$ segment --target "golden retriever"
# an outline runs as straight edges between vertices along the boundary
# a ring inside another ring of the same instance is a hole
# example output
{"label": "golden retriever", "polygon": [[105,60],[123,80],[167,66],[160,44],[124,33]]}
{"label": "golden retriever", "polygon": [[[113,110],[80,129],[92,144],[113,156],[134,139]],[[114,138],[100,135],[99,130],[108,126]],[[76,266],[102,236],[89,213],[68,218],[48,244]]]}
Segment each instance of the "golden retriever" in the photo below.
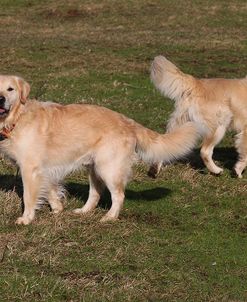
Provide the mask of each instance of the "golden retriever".
{"label": "golden retriever", "polygon": [[17,219],[16,223],[27,225],[34,219],[36,206],[39,199],[46,197],[54,213],[62,212],[63,206],[60,200],[60,183],[67,174],[85,165],[89,172],[90,187],[88,200],[82,208],[76,209],[75,213],[86,213],[94,210],[98,203],[105,185],[111,193],[112,204],[110,209],[102,219],[102,221],[114,220],[118,218],[124,199],[124,190],[134,161],[138,157],[147,162],[168,161],[184,156],[194,145],[197,131],[194,124],[190,122],[171,133],[162,135],[144,127],[123,115],[103,107],[85,104],[76,104],[64,105],[48,102],[40,102],[28,99],[30,88],[29,84],[19,77],[13,76],[0,76],[0,123],[1,133],[5,138],[0,144],[0,150],[16,162],[20,168],[24,189],[24,211],[22,216]]}
{"label": "golden retriever", "polygon": [[[225,79],[221,78],[209,79],[199,79],[184,73],[163,56],[156,56],[151,67],[151,79],[156,87],[161,93],[175,101],[175,109],[169,120],[167,130],[169,132],[189,121],[195,122],[198,130],[203,139],[202,145],[200,153],[204,163],[210,172],[217,174],[221,173],[223,169],[217,166],[214,162],[212,158],[214,148],[222,139],[227,129],[230,127],[237,131],[236,142],[236,146],[239,157],[234,169],[238,177],[242,179],[242,173],[247,164],[247,77],[240,79]],[[151,166],[150,173],[154,176],[159,172],[162,162]]]}

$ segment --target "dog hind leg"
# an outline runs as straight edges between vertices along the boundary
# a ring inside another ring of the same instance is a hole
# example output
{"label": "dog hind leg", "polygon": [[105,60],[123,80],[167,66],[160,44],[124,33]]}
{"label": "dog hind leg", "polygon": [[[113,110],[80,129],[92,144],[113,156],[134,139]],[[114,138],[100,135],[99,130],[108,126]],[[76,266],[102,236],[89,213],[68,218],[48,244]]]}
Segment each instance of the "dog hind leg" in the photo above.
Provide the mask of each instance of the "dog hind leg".
{"label": "dog hind leg", "polygon": [[48,201],[51,207],[53,213],[56,214],[57,214],[63,211],[63,205],[60,199],[61,199],[60,193],[61,189],[58,184],[54,185],[52,185],[48,194]]}
{"label": "dog hind leg", "polygon": [[241,133],[237,135],[236,146],[237,150],[239,154],[239,159],[234,168],[235,171],[238,177],[238,178],[242,178],[242,173],[246,167],[247,163],[247,127],[246,129],[241,132]]}
{"label": "dog hind leg", "polygon": [[124,194],[124,185],[120,183],[116,184],[112,184],[108,186],[108,188],[111,194],[112,204],[111,208],[110,209],[106,214],[106,215],[102,217],[101,222],[112,221],[117,220],[118,217],[121,210],[122,209],[125,195]]}
{"label": "dog hind leg", "polygon": [[154,178],[156,178],[158,175],[162,167],[163,163],[164,162],[158,162],[160,163],[155,163],[150,166],[148,173],[147,173],[149,177]]}
{"label": "dog hind leg", "polygon": [[102,217],[101,222],[112,221],[117,220],[120,212],[123,206],[124,200],[125,195],[124,194],[125,187],[129,176],[131,171],[131,162],[128,156],[124,157],[120,156],[120,157],[116,158],[109,163],[105,162],[104,164],[97,167],[97,171],[99,171],[101,177],[110,192],[112,204],[110,210]]}
{"label": "dog hind leg", "polygon": [[214,148],[222,139],[225,133],[226,129],[224,126],[220,126],[211,134],[213,135],[208,136],[203,140],[202,147],[200,153],[204,163],[210,172],[214,173],[215,174],[220,174],[223,170],[223,169],[217,166],[214,162],[212,158]]}
{"label": "dog hind leg", "polygon": [[100,199],[100,196],[103,191],[105,187],[105,186],[98,176],[96,174],[93,166],[92,165],[89,169],[89,180],[90,186],[88,199],[85,204],[82,208],[78,208],[74,210],[73,209],[73,213],[78,214],[84,214],[93,211],[96,207]]}

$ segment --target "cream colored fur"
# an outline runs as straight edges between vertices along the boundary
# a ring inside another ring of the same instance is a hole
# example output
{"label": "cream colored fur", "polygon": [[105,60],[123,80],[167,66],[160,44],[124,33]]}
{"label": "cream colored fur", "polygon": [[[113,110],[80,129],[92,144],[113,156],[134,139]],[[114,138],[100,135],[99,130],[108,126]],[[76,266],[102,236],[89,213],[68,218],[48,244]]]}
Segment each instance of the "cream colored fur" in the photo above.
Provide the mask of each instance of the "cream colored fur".
{"label": "cream colored fur", "polygon": [[[84,166],[88,167],[90,187],[88,200],[82,208],[76,209],[74,213],[86,213],[94,210],[98,203],[102,192],[105,186],[110,190],[112,202],[112,206],[102,220],[104,221],[117,219],[123,204],[125,187],[131,172],[132,164],[138,157],[149,163],[160,161],[169,161],[179,158],[189,152],[194,145],[197,138],[197,131],[193,123],[189,122],[173,132],[161,135],[144,127],[123,115],[103,107],[84,104],[73,104],[64,106],[59,104],[42,102],[27,99],[30,86],[25,82],[19,87],[15,77],[0,76],[0,95],[4,95],[7,103],[11,99],[11,109],[8,115],[0,120],[3,127],[10,129],[14,126],[9,138],[0,143],[0,150],[19,164],[24,186],[24,214],[16,220],[18,224],[29,224],[35,217],[35,208],[40,196],[47,198],[54,212],[59,213],[63,208],[59,198],[60,194],[59,184],[67,174]],[[8,92],[9,86],[14,87],[14,91]]]}
{"label": "cream colored fur", "polygon": [[[199,79],[184,73],[180,70],[163,56],[157,56],[154,60],[151,67],[151,78],[154,84],[161,93],[175,101],[175,109],[170,118],[168,124],[168,132],[172,131],[178,127],[189,121],[196,123],[198,130],[203,137],[203,141],[201,149],[201,156],[208,169],[213,173],[218,174],[224,170],[217,166],[214,162],[212,158],[214,148],[222,139],[227,129],[231,127],[236,130],[237,134],[236,141],[236,147],[239,154],[239,159],[234,168],[238,177],[242,178],[242,173],[247,164],[247,78],[237,79],[224,79],[220,78],[212,79]],[[158,173],[162,163],[160,162],[151,168]]]}

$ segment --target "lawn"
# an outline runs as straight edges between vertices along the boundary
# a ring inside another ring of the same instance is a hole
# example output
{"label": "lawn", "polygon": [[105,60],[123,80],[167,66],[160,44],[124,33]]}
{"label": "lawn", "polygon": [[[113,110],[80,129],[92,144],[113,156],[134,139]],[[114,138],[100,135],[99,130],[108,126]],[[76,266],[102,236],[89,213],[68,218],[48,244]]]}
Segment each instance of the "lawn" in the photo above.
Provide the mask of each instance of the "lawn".
{"label": "lawn", "polygon": [[[232,302],[247,301],[247,172],[242,179],[233,178],[231,170],[237,157],[234,147],[234,133],[229,132],[220,145],[216,148],[214,157],[220,166],[225,167],[223,175],[217,177],[207,172],[200,159],[197,148],[187,160],[165,167],[157,179],[150,179],[147,175],[148,167],[140,163],[134,167],[132,180],[127,187],[124,208],[117,222],[103,224],[99,222],[109,206],[109,192],[105,194],[99,207],[92,216],[83,217],[72,215],[72,209],[85,203],[88,192],[88,183],[85,171],[79,171],[66,178],[67,197],[65,201],[65,210],[61,215],[53,216],[47,205],[38,211],[35,221],[30,226],[16,226],[15,221],[22,211],[22,181],[16,174],[16,167],[6,159],[0,160],[0,301],[100,301],[165,301]],[[82,102],[102,105],[125,114],[146,126],[163,133],[169,115],[173,109],[173,102],[160,95],[154,88],[149,79],[149,66],[155,55],[164,54],[184,71],[199,77],[242,77],[246,75],[247,57],[247,1],[197,0],[178,1],[166,0],[114,0],[59,0],[0,0],[1,73],[22,75],[31,85],[31,97],[63,103]]]}

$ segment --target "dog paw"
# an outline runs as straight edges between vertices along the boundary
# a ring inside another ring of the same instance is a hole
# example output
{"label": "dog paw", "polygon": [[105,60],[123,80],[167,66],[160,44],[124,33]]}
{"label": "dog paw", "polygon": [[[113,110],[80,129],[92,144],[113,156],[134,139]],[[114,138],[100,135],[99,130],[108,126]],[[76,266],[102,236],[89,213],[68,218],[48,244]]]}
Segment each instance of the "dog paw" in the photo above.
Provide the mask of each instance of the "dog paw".
{"label": "dog paw", "polygon": [[75,209],[71,212],[78,215],[82,214],[86,214],[90,211],[86,211],[82,208],[77,208]]}
{"label": "dog paw", "polygon": [[100,221],[101,222],[103,223],[108,222],[114,222],[118,220],[118,218],[110,216],[108,216],[107,214],[101,218]]}
{"label": "dog paw", "polygon": [[16,221],[15,223],[18,225],[26,225],[30,224],[31,220],[29,218],[25,217],[21,216],[23,217],[19,217]]}
{"label": "dog paw", "polygon": [[63,211],[63,207],[57,207],[52,209],[52,213],[55,215],[61,213]]}
{"label": "dog paw", "polygon": [[88,207],[84,206],[81,208],[77,208],[72,211],[74,214],[83,215],[89,215],[93,213],[95,209],[94,207]]}
{"label": "dog paw", "polygon": [[216,168],[211,172],[214,174],[218,175],[222,174],[224,170],[222,168],[218,167]]}
{"label": "dog paw", "polygon": [[242,172],[241,170],[240,172],[240,168],[239,170],[236,166],[234,169],[235,170],[233,170],[236,176],[241,179],[242,177],[243,179]]}
{"label": "dog paw", "polygon": [[155,178],[153,179],[157,178],[158,175],[161,169],[162,165],[163,164],[157,163],[159,164],[154,164],[150,166],[149,171],[148,170],[147,175],[151,178]]}
{"label": "dog paw", "polygon": [[149,172],[148,170],[147,174],[149,177],[154,179],[157,178],[158,174],[158,172],[154,167],[150,167]]}

